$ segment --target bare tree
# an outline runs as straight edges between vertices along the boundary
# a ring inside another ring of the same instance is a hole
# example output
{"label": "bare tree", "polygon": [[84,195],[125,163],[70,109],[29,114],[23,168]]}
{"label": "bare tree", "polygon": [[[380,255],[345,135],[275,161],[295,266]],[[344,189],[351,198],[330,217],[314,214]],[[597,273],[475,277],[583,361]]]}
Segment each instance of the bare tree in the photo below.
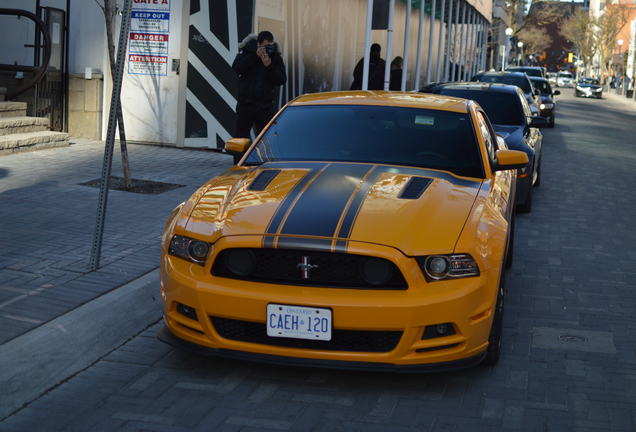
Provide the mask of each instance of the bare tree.
{"label": "bare tree", "polygon": [[550,46],[552,42],[552,38],[545,32],[534,26],[525,26],[519,30],[516,37],[524,43],[524,50],[529,53],[541,53],[547,50]]}
{"label": "bare tree", "polygon": [[[115,72],[115,48],[114,39],[117,9],[117,0],[102,0],[102,2],[95,0],[96,3],[102,11],[105,18],[106,31],[111,77],[111,83],[114,78]],[[118,102],[117,111],[117,121],[120,139],[120,151],[122,159],[122,165],[126,190],[131,189],[131,182],[128,157],[126,139],[121,102]]]}
{"label": "bare tree", "polygon": [[592,65],[593,59],[598,49],[596,34],[596,19],[590,15],[588,11],[580,10],[563,22],[560,30],[563,35],[568,39],[577,47],[579,58],[582,62],[586,73]]}
{"label": "bare tree", "polygon": [[629,17],[627,7],[623,5],[607,5],[605,12],[596,22],[597,32],[597,47],[600,59],[601,73],[601,77],[605,77],[609,70],[613,55],[617,37],[627,22]]}

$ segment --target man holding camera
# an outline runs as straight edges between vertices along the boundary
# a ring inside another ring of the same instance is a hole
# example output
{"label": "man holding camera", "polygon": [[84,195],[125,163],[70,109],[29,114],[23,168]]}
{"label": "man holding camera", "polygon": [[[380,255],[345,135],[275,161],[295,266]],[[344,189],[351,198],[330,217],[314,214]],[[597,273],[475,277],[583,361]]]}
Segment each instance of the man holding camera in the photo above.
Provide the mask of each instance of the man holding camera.
{"label": "man holding camera", "polygon": [[238,75],[239,81],[237,111],[237,128],[235,138],[250,138],[250,131],[253,125],[258,135],[275,113],[274,100],[274,90],[279,86],[285,84],[286,80],[285,66],[278,47],[271,32],[263,31],[257,35],[253,34],[246,37],[239,46],[239,52],[234,61],[232,67]]}

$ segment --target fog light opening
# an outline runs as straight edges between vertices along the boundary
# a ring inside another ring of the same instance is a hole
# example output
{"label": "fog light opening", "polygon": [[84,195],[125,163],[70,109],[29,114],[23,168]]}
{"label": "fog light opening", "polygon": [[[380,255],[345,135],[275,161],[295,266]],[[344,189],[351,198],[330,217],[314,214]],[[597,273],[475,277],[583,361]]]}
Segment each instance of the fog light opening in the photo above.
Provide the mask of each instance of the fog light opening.
{"label": "fog light opening", "polygon": [[196,309],[192,307],[179,303],[177,303],[177,307],[176,309],[178,313],[192,320],[198,321]]}
{"label": "fog light opening", "polygon": [[430,339],[449,336],[456,334],[455,329],[452,323],[443,323],[427,326],[422,336],[422,339]]}

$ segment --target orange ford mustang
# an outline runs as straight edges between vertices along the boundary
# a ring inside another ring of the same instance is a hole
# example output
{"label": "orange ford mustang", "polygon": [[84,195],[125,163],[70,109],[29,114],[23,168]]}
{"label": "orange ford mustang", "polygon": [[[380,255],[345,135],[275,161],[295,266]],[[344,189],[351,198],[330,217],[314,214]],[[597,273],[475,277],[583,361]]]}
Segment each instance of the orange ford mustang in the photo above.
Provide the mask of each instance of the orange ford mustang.
{"label": "orange ford mustang", "polygon": [[528,163],[526,153],[509,150],[496,136],[484,112],[474,101],[442,96],[369,91],[324,93],[301,96],[283,108],[251,145],[247,139],[230,139],[225,148],[242,158],[224,174],[209,181],[171,213],[163,237],[161,264],[161,290],[166,328],[160,334],[161,340],[217,355],[263,361],[329,367],[387,370],[441,370],[497,362],[501,348],[503,295],[502,278],[506,261],[510,262],[516,170]]}

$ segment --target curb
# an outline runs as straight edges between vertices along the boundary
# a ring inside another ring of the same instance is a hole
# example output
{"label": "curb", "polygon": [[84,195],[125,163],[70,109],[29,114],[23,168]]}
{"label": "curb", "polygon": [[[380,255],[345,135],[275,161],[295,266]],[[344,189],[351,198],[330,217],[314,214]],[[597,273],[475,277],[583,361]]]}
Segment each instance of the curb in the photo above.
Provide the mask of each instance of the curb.
{"label": "curb", "polygon": [[159,320],[162,315],[159,293],[159,270],[156,269],[144,275],[0,346],[0,364],[8,366],[0,368],[0,419],[4,419],[55,386],[89,366],[153,322]]}

